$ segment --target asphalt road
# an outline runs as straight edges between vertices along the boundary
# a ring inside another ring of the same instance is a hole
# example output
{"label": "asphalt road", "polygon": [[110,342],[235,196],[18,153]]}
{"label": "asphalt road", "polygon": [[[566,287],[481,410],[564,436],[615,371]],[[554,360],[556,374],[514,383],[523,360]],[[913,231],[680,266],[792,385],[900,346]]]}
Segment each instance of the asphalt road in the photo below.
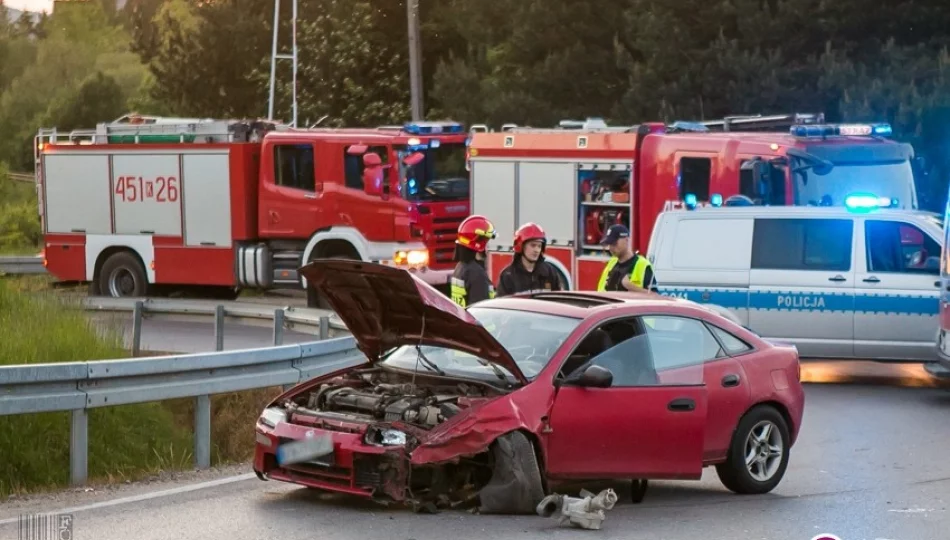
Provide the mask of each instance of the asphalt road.
{"label": "asphalt road", "polygon": [[382,508],[353,498],[319,495],[304,488],[273,482],[262,482],[246,474],[203,485],[168,484],[174,491],[161,493],[147,487],[135,491],[108,493],[72,493],[65,497],[0,503],[0,539],[17,537],[17,514],[74,509],[74,538],[104,540],[202,538],[307,540],[330,539],[483,539],[489,537],[512,539],[571,538],[704,540],[741,539],[809,540],[822,533],[833,533],[843,540],[945,540],[950,530],[950,430],[946,429],[950,405],[948,389],[826,384],[808,384],[804,426],[783,483],[770,495],[740,497],[725,491],[711,468],[699,482],[653,482],[643,504],[629,504],[620,485],[621,503],[609,513],[601,531],[580,531],[558,526],[553,520],[534,516],[501,517],[450,511],[434,515],[416,515],[406,510]]}

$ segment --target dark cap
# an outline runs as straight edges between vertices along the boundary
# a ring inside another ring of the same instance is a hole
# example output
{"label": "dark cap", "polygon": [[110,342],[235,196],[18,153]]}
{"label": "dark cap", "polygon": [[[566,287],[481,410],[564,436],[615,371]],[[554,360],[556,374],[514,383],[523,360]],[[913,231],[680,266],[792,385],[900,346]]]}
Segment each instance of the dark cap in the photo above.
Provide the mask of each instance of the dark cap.
{"label": "dark cap", "polygon": [[619,240],[623,238],[628,238],[630,234],[629,229],[625,226],[621,224],[616,224],[609,227],[606,233],[599,244],[604,245],[610,245],[614,244]]}

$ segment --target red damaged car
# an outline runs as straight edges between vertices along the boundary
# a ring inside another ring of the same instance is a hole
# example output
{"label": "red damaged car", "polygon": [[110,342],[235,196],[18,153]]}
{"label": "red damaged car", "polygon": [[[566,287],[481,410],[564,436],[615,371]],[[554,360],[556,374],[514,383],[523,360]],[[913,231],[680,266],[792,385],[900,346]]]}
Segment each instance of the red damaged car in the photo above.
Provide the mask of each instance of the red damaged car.
{"label": "red damaged car", "polygon": [[308,264],[300,272],[320,290],[348,328],[368,362],[299,384],[275,399],[257,420],[254,469],[258,477],[431,509],[477,504],[483,512],[530,513],[558,481],[634,480],[643,487],[647,479],[699,479],[705,466],[715,466],[723,485],[736,493],[767,493],[781,481],[802,423],[804,396],[796,348],[774,344],[693,302],[651,294],[571,292],[550,292],[491,299],[463,309],[407,271],[370,263],[329,259]]}

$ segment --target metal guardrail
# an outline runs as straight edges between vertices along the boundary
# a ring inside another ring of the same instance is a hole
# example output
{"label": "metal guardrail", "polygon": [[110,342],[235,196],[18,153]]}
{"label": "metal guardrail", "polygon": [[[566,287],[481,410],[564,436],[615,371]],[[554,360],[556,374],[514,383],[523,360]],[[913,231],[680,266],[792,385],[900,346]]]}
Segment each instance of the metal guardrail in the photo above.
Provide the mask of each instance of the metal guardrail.
{"label": "metal guardrail", "polygon": [[12,181],[35,183],[35,177],[33,174],[25,173],[13,173],[11,172],[6,174]]}
{"label": "metal guardrail", "polygon": [[[346,331],[346,327],[330,312],[312,309],[192,300],[87,297],[82,299],[83,308],[90,311],[131,312],[133,320],[132,356],[140,353],[142,319],[151,315],[182,316],[215,316],[215,352],[126,359],[28,365],[0,366],[0,416],[62,411],[71,411],[70,454],[70,480],[73,485],[85,484],[88,476],[88,410],[99,407],[134,404],[188,397],[196,398],[195,413],[194,461],[197,468],[210,467],[211,433],[210,395],[278,386],[285,389],[314,377],[366,361],[351,336],[330,338],[331,329]],[[243,320],[274,320],[274,347],[223,352],[223,330],[225,317]],[[284,327],[319,335],[319,341],[282,346]]]}
{"label": "metal guardrail", "polygon": [[141,327],[143,318],[154,315],[181,317],[195,317],[214,316],[215,351],[223,351],[224,339],[224,324],[226,317],[246,323],[255,323],[261,321],[273,321],[273,345],[283,345],[283,333],[285,329],[316,335],[321,339],[330,338],[332,330],[347,332],[346,326],[331,311],[308,308],[282,307],[235,302],[225,302],[145,298],[86,297],[82,299],[83,309],[90,311],[119,312],[132,312],[132,341],[131,350],[134,357],[141,351]]}
{"label": "metal guardrail", "polygon": [[353,337],[341,337],[328,340],[266,348],[146,358],[11,366],[0,367],[0,416],[60,411],[71,411],[70,450],[70,481],[72,485],[84,485],[88,476],[88,411],[95,408],[142,403],[187,397],[196,398],[195,414],[194,459],[197,468],[210,468],[211,438],[211,418],[210,395],[277,386],[289,387],[317,376],[362,363],[366,358],[358,351]]}
{"label": "metal guardrail", "polygon": [[0,256],[0,275],[4,274],[13,275],[38,274],[45,274],[47,271],[40,256]]}

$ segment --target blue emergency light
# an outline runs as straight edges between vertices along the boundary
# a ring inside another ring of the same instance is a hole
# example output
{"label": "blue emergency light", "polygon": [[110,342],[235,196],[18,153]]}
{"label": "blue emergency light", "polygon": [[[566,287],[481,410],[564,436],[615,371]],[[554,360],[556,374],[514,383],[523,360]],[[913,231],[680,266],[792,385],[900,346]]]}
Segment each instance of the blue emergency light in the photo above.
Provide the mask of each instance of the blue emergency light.
{"label": "blue emergency light", "polygon": [[416,135],[427,134],[462,133],[465,130],[463,124],[452,122],[413,122],[405,124],[403,128],[405,132]]}
{"label": "blue emergency light", "polygon": [[697,205],[697,198],[695,194],[690,193],[685,195],[684,200],[684,205],[690,210],[694,209]]}
{"label": "blue emergency light", "polygon": [[857,212],[868,211],[879,208],[895,208],[899,206],[899,200],[895,198],[883,197],[879,197],[875,195],[867,193],[856,193],[845,196],[844,203],[848,210]]}
{"label": "blue emergency light", "polygon": [[831,136],[875,136],[884,137],[892,135],[893,131],[889,123],[877,123],[875,124],[827,124],[797,125],[790,127],[790,135],[801,138],[821,138]]}
{"label": "blue emergency light", "polygon": [[723,198],[721,194],[712,194],[712,195],[710,199],[710,204],[715,207],[721,207],[723,203]]}

